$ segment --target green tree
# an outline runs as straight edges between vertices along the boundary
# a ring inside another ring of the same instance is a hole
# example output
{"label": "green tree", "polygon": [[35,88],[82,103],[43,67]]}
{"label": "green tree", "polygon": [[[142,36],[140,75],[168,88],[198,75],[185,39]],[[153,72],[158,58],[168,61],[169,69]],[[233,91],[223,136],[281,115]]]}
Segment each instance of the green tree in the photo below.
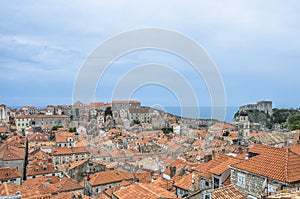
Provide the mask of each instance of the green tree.
{"label": "green tree", "polygon": [[59,127],[60,128],[63,126],[53,126],[52,129],[52,131],[57,131]]}
{"label": "green tree", "polygon": [[290,130],[293,130],[300,129],[300,114],[294,114],[296,115],[291,115],[288,119],[288,126]]}
{"label": "green tree", "polygon": [[173,128],[171,127],[164,127],[161,129],[165,135],[170,134],[168,133],[173,132]]}
{"label": "green tree", "polygon": [[139,125],[141,122],[137,119],[132,121],[134,122],[132,123]]}
{"label": "green tree", "polygon": [[1,140],[6,140],[8,136],[5,134],[4,133],[1,137]]}
{"label": "green tree", "polygon": [[69,132],[76,132],[77,131],[76,127],[71,128],[73,127],[69,128]]}

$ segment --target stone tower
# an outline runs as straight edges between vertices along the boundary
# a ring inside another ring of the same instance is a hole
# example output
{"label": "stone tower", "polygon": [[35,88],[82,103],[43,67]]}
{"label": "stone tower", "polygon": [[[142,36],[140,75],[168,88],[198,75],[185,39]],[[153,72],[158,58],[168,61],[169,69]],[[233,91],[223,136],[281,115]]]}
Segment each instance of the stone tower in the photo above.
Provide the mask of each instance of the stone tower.
{"label": "stone tower", "polygon": [[249,138],[250,128],[250,123],[247,112],[241,111],[240,114],[240,116],[238,124],[238,144],[243,146],[247,145],[247,142]]}
{"label": "stone tower", "polygon": [[2,121],[8,119],[7,116],[7,112],[6,105],[2,104],[0,106],[0,121]]}

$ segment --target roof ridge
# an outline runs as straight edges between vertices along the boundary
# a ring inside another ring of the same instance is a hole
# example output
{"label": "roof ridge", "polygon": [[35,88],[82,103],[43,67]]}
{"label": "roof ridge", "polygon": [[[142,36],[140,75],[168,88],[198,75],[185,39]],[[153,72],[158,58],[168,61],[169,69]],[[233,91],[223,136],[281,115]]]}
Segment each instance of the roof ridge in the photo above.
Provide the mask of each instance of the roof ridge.
{"label": "roof ridge", "polygon": [[4,184],[5,191],[7,196],[11,195],[9,193],[8,187],[7,184],[8,186],[7,182],[2,183]]}
{"label": "roof ridge", "polygon": [[288,166],[289,160],[289,151],[290,151],[288,147],[287,147],[285,151],[285,180],[288,181],[289,181],[288,171],[289,165]]}
{"label": "roof ridge", "polygon": [[141,183],[138,183],[138,185],[150,192],[154,194],[156,196],[161,197],[159,195],[146,187]]}

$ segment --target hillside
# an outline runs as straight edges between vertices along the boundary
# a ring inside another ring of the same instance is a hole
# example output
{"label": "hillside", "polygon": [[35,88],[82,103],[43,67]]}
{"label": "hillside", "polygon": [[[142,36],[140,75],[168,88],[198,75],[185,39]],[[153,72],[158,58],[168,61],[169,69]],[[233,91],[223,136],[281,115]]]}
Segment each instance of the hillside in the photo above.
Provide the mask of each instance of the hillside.
{"label": "hillside", "polygon": [[[300,110],[298,109],[281,109],[275,108],[272,115],[270,115],[264,112],[256,110],[252,110],[246,111],[248,113],[249,119],[251,123],[260,123],[262,127],[270,129],[279,128],[289,128],[289,130],[291,130],[300,129]],[[239,112],[236,112],[234,116],[234,121],[238,121],[239,117]]]}

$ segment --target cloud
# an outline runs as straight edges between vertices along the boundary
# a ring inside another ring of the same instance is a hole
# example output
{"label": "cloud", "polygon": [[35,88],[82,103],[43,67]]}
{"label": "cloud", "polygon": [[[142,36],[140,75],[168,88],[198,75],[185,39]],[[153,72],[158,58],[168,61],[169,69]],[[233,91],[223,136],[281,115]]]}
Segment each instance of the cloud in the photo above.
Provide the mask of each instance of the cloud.
{"label": "cloud", "polygon": [[[299,66],[300,49],[299,2],[291,0],[287,2],[266,0],[240,1],[229,0],[225,2],[216,0],[210,1],[161,1],[157,0],[147,1],[130,0],[126,1],[98,1],[94,0],[86,1],[49,1],[37,2],[32,0],[26,1],[12,1],[2,2],[0,9],[0,83],[5,84],[10,83],[11,89],[21,86],[13,82],[22,82],[21,87],[30,88],[31,84],[24,81],[30,76],[32,82],[39,83],[43,86],[56,85],[47,87],[49,97],[53,96],[59,86],[56,82],[67,82],[70,88],[80,66],[88,55],[98,44],[120,32],[142,27],[160,27],[178,31],[192,38],[202,45],[215,62],[223,76],[226,89],[230,91],[230,98],[233,104],[239,105],[242,101],[240,95],[248,95],[246,87],[252,90],[258,87],[256,81],[255,84],[248,83],[255,77],[267,84],[271,84],[282,89],[288,86],[297,90],[296,85],[300,83],[295,77],[300,71]],[[200,80],[193,74],[193,70],[176,58],[161,53],[141,54],[128,55],[117,61],[115,67],[108,71],[112,80],[116,79],[132,66],[156,61],[161,64],[166,64],[173,67],[191,80],[192,84],[197,87]],[[285,81],[280,84],[274,77],[285,76]],[[284,96],[279,96],[274,91],[273,95],[275,99],[283,101]],[[296,100],[289,99],[287,103],[296,104]],[[106,87],[110,88],[112,81],[107,81]],[[2,85],[1,92],[9,92]],[[293,85],[289,77],[293,78],[295,83]],[[263,93],[265,88],[257,88]],[[119,66],[125,66],[121,70]]]}

